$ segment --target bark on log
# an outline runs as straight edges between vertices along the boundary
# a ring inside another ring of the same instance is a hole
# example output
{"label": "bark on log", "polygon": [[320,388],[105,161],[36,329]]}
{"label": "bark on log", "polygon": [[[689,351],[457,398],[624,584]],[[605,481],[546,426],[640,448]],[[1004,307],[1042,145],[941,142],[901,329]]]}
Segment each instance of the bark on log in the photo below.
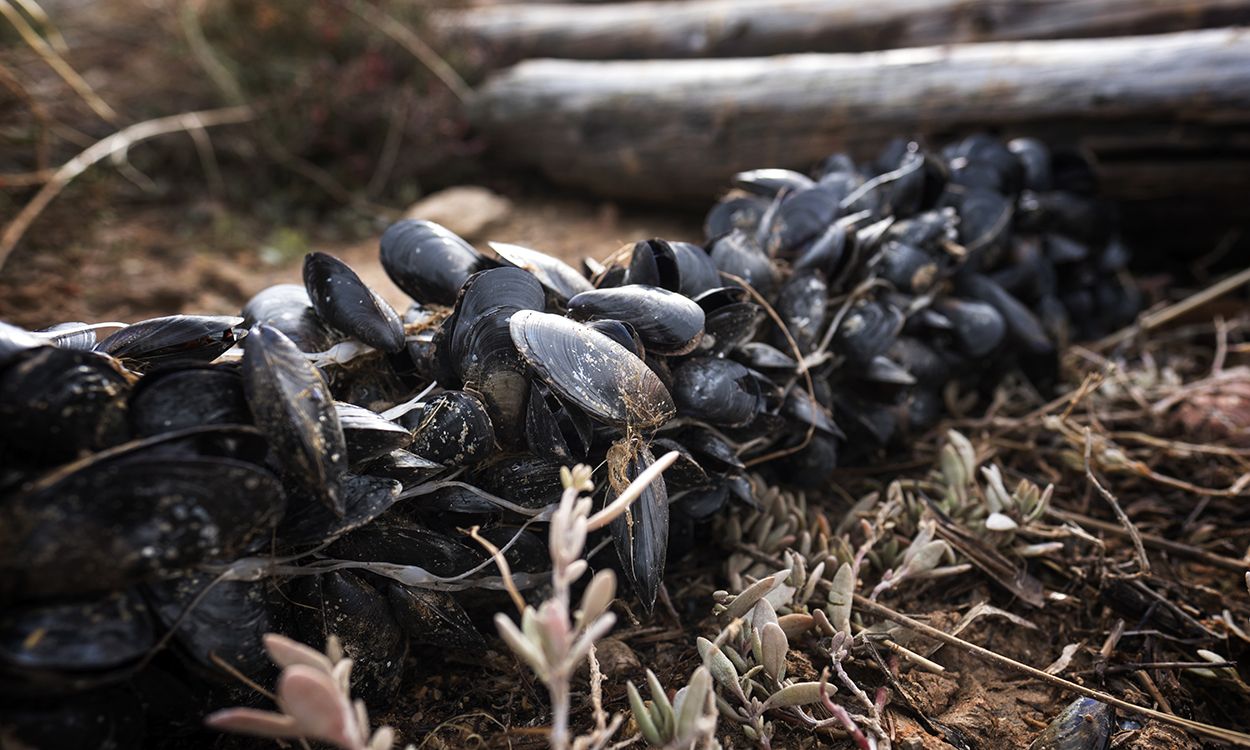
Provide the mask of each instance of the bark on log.
{"label": "bark on log", "polygon": [[[527,61],[493,78],[474,96],[471,115],[501,155],[538,168],[556,182],[586,188],[605,196],[652,200],[695,199],[702,201],[722,189],[736,170],[773,166],[806,169],[834,150],[873,155],[891,136],[917,136],[935,142],[975,129],[1040,136],[1050,141],[1085,147],[1101,158],[1159,162],[1161,169],[1174,156],[1249,160],[1250,146],[1250,30],[1222,29],[1163,35],[1092,40],[991,43],[842,55],[803,55],[753,59],[625,62]],[[1181,188],[1161,176],[1160,193]]]}
{"label": "bark on log", "polygon": [[848,52],[956,43],[1036,39],[1081,38],[1168,32],[1250,23],[1250,2],[1244,0],[922,0],[660,0],[574,7],[564,4],[529,4],[493,6],[449,13],[439,17],[448,32],[483,48],[495,64],[507,64],[528,58],[617,59],[743,57],[806,52]]}

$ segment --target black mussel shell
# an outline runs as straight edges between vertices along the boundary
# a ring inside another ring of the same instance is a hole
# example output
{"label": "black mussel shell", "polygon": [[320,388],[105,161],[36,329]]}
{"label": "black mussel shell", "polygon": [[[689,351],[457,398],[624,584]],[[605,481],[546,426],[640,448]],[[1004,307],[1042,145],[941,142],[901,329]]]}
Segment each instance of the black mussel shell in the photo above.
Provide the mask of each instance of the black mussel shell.
{"label": "black mussel shell", "polygon": [[1108,705],[1083,696],[1067,706],[1028,746],[1028,750],[1105,750],[1109,745],[1114,728],[1114,712]]}
{"label": "black mussel shell", "polygon": [[492,242],[488,244],[506,264],[525,270],[531,274],[546,288],[556,294],[559,299],[565,300],[577,294],[594,288],[590,281],[569,265],[558,259],[539,251],[515,244]]}
{"label": "black mussel shell", "polygon": [[422,420],[415,430],[409,450],[420,457],[447,466],[465,466],[484,460],[496,451],[495,435],[491,419],[482,400],[473,394],[463,391],[447,391],[432,398],[422,413]]}
{"label": "black mussel shell", "polygon": [[398,623],[413,643],[437,647],[469,651],[485,648],[485,640],[476,629],[457,600],[450,593],[403,585],[389,580],[384,587],[391,610]]}
{"label": "black mussel shell", "polygon": [[[831,474],[838,464],[838,443],[834,438],[817,432],[799,449],[779,459],[776,464],[777,477],[784,483],[799,487],[813,488],[826,486]],[[799,441],[796,441],[794,447],[798,447]],[[799,435],[800,442],[804,436]]]}
{"label": "black mussel shell", "polygon": [[846,251],[848,233],[846,223],[839,221],[829,225],[796,257],[792,264],[792,270],[796,272],[813,270],[824,274],[827,279],[832,279],[840,270]]}
{"label": "black mussel shell", "polygon": [[696,347],[703,334],[704,314],[698,304],[681,294],[660,287],[630,284],[610,289],[599,289],[581,293],[570,299],[568,305],[570,317],[583,321],[598,318],[622,321],[631,325],[649,351],[672,356],[688,353]]}
{"label": "black mussel shell", "polygon": [[287,587],[292,600],[302,613],[296,620],[295,635],[303,643],[322,644],[332,634],[339,638],[346,656],[352,659],[351,692],[371,704],[385,704],[392,698],[400,685],[403,661],[407,653],[407,638],[391,611],[387,598],[359,575],[348,569],[311,576],[295,577]]}
{"label": "black mussel shell", "polygon": [[764,215],[768,211],[770,203],[767,199],[752,195],[738,195],[725,198],[714,206],[709,212],[704,223],[705,236],[711,240],[727,234],[735,230],[741,230],[754,233]]}
{"label": "black mussel shell", "polygon": [[721,286],[721,279],[715,264],[708,253],[700,246],[686,242],[671,242],[671,247],[678,267],[680,284],[677,291],[693,299],[704,292]]}
{"label": "black mussel shell", "polygon": [[671,467],[665,471],[665,477],[666,485],[674,492],[685,490],[706,485],[711,481],[708,474],[699,464],[689,449],[674,440],[667,438],[657,438],[651,441],[650,448],[654,453],[666,454],[671,451],[677,452],[680,456]]}
{"label": "black mussel shell", "polygon": [[318,317],[335,329],[368,345],[386,352],[397,352],[404,348],[404,330],[398,315],[391,305],[369,288],[347,264],[335,257],[324,253],[316,252],[305,255],[303,270],[304,283]]}
{"label": "black mussel shell", "polygon": [[302,351],[311,352],[325,351],[338,342],[340,337],[335,333],[317,316],[307,291],[302,285],[290,284],[278,284],[260,291],[247,302],[242,310],[243,326],[250,328],[258,323],[267,325],[283,333]]}
{"label": "black mussel shell", "polygon": [[558,501],[563,491],[563,486],[560,477],[560,467],[568,464],[562,461],[523,454],[508,454],[475,468],[471,478],[472,482],[486,491],[518,505],[530,508],[540,508]]}
{"label": "black mussel shell", "polygon": [[533,275],[516,268],[497,268],[475,274],[465,284],[455,312],[444,324],[444,331],[450,330],[447,353],[452,368],[464,384],[482,397],[501,444],[513,446],[522,440],[528,384],[525,365],[514,347],[509,328],[510,317],[518,310],[542,310],[545,302],[543,287]]}
{"label": "black mussel shell", "polygon": [[959,214],[959,231],[960,243],[971,253],[994,252],[1010,231],[1013,208],[1012,203],[998,192],[982,188],[971,188],[962,192],[948,194],[950,201],[957,207]]}
{"label": "black mussel shell", "polygon": [[403,220],[391,225],[382,236],[380,245],[382,266],[388,275],[400,289],[422,304],[453,305],[461,287],[471,274],[489,267],[490,263],[465,241],[444,227],[429,221]]}
{"label": "black mussel shell", "polygon": [[407,429],[384,418],[373,411],[347,403],[337,402],[335,406],[346,444],[350,465],[355,469],[393,451],[408,447],[412,440],[412,436]]}
{"label": "black mussel shell", "polygon": [[625,322],[617,320],[602,319],[585,322],[588,327],[604,335],[624,347],[636,356],[643,359],[647,358],[647,351],[638,333],[633,326]]}
{"label": "black mussel shell", "polygon": [[826,409],[817,402],[803,387],[795,387],[788,392],[782,406],[782,414],[788,419],[805,427],[811,425],[821,432],[834,437],[842,437],[842,433]]}
{"label": "black mussel shell", "polygon": [[6,606],[0,612],[0,675],[11,670],[39,682],[58,683],[50,674],[40,675],[30,673],[62,673],[67,683],[77,677],[75,687],[109,679],[109,673],[141,659],[156,642],[155,629],[141,598],[132,590],[110,592],[91,599],[57,601]]}
{"label": "black mussel shell", "polygon": [[705,312],[703,348],[718,354],[724,354],[753,339],[764,316],[763,310],[751,300],[744,289],[735,286],[712,289],[702,294],[695,300]]}
{"label": "black mussel shell", "polygon": [[758,382],[750,370],[737,362],[721,358],[699,357],[684,361],[674,372],[673,394],[677,405],[678,415],[720,426],[744,426],[753,421],[763,408],[763,401]]}
{"label": "black mussel shell", "polygon": [[753,369],[762,370],[793,370],[799,365],[794,358],[781,349],[762,342],[748,342],[738,347],[735,356]]}
{"label": "black mussel shell", "polygon": [[[742,280],[766,298],[771,296],[775,290],[777,279],[777,274],[768,255],[752,235],[740,230],[736,230],[714,241],[710,249],[710,256],[719,271],[732,275]],[[726,283],[739,284],[737,281],[730,280]]]}
{"label": "black mussel shell", "polygon": [[722,472],[740,471],[746,468],[740,457],[738,448],[721,434],[702,427],[691,427],[679,431],[676,440],[687,449],[703,468],[713,471]]}
{"label": "black mussel shell", "polygon": [[936,302],[934,309],[949,321],[952,336],[960,351],[969,358],[977,359],[987,356],[999,346],[1006,334],[1006,324],[1000,312],[992,306],[983,302],[947,297]]}
{"label": "black mussel shell", "polygon": [[771,198],[784,191],[791,193],[812,188],[816,184],[808,176],[792,170],[779,168],[763,168],[736,173],[733,178],[733,186],[760,196]]}
{"label": "black mussel shell", "polygon": [[126,401],[131,387],[128,380],[110,358],[93,353],[47,346],[30,349],[0,374],[0,442],[17,456],[34,461],[58,462],[71,460],[86,452],[99,450],[124,442],[128,436]]}
{"label": "black mussel shell", "polygon": [[141,321],[120,330],[97,344],[96,351],[107,353],[121,361],[130,369],[142,370],[153,365],[179,361],[210,362],[235,345],[242,338],[241,318],[228,316],[175,315]]}
{"label": "black mussel shell", "polygon": [[1016,138],[1007,143],[1007,149],[1017,158],[1023,170],[1023,188],[1036,192],[1043,192],[1051,189],[1051,159],[1049,150],[1042,142],[1032,138]]}
{"label": "black mussel shell", "polygon": [[526,444],[535,455],[571,464],[586,458],[593,436],[593,423],[583,412],[575,407],[565,403],[542,382],[531,383],[526,414]]}
{"label": "black mussel shell", "polygon": [[[813,271],[792,274],[782,287],[774,304],[777,313],[801,353],[806,354],[813,350],[824,330],[828,305],[828,287],[821,275]],[[786,352],[792,352],[789,342],[779,333],[773,336],[773,343]]]}
{"label": "black mussel shell", "polygon": [[821,236],[838,215],[840,195],[835,189],[823,185],[803,190],[782,198],[782,202],[774,214],[768,231],[765,249],[773,257],[788,257],[803,249],[805,245]]}
{"label": "black mussel shell", "polygon": [[957,285],[958,291],[971,298],[988,304],[1000,313],[1013,340],[1023,345],[1029,353],[1041,355],[1054,353],[1054,345],[1047,335],[1040,322],[1032,312],[1018,300],[989,278],[979,274],[962,274]]}
{"label": "black mussel shell", "polygon": [[251,541],[271,528],[281,515],[286,501],[279,480],[260,466],[224,457],[194,457],[175,452],[144,451],[140,449],[111,458],[95,459],[61,468],[0,505],[0,601],[16,595],[44,597],[113,590],[206,561],[228,559],[241,553]]}
{"label": "black mussel shell", "polygon": [[[635,588],[640,603],[647,612],[651,610],[659,589],[666,561],[669,527],[668,495],[663,477],[659,477],[646,488],[625,513],[615,519],[609,527],[620,560],[626,576]],[[616,442],[609,450],[607,460],[609,484],[605,503],[610,504],[633,480],[654,463],[654,456],[638,440],[627,439]]]}
{"label": "black mussel shell", "polygon": [[216,575],[199,573],[151,584],[146,587],[147,597],[157,617],[172,633],[176,643],[201,669],[215,673],[220,680],[232,686],[236,679],[215,662],[216,657],[253,680],[266,684],[278,674],[265,652],[263,638],[264,634],[285,629],[287,619],[282,613],[286,603],[266,581],[218,581]]}
{"label": "black mussel shell", "polygon": [[343,515],[338,515],[319,502],[289,502],[290,507],[276,530],[277,544],[285,550],[319,545],[337,538],[350,531],[370,523],[391,508],[398,501],[402,485],[393,479],[381,476],[348,474],[341,479],[341,492],[345,507]]}
{"label": "black mussel shell", "polygon": [[623,283],[612,285],[617,286],[625,284],[661,287],[670,291],[680,291],[680,274],[674,249],[669,242],[661,239],[650,239],[636,242],[633,247]]}
{"label": "black mussel shell", "polygon": [[382,562],[397,565],[417,566],[436,576],[449,577],[465,572],[475,566],[479,561],[475,551],[453,538],[412,523],[389,516],[354,530],[335,541],[327,550],[328,554],[339,559],[363,562]]}
{"label": "black mussel shell", "polygon": [[833,339],[835,349],[857,367],[867,367],[874,358],[885,353],[895,341],[903,323],[903,315],[897,308],[886,302],[871,300],[858,303],[851,308],[842,321]]}
{"label": "black mussel shell", "polygon": [[146,746],[148,719],[132,688],[127,685],[115,685],[66,696],[48,697],[40,696],[32,697],[24,688],[8,698],[0,709],[0,734],[4,739],[6,748],[99,748],[103,750],[121,750]]}
{"label": "black mussel shell", "polygon": [[912,245],[894,241],[887,241],[875,259],[879,275],[892,284],[898,291],[913,294],[921,294],[929,291],[937,280],[939,267],[936,258],[931,254]]}
{"label": "black mussel shell", "polygon": [[337,513],[344,512],[344,503],[339,491],[339,480],[348,467],[346,443],[329,388],[321,374],[282,332],[259,323],[245,340],[242,367],[244,391],[256,425],[270,442],[273,453],[291,479]]}
{"label": "black mussel shell", "polygon": [[525,310],[513,314],[510,325],[512,339],[521,355],[534,371],[554,392],[592,417],[609,424],[650,430],[666,421],[675,412],[672,398],[658,377],[642,360],[613,340],[589,327],[556,315]]}
{"label": "black mussel shell", "polygon": [[250,424],[252,419],[244,394],[242,381],[236,369],[208,366],[192,366],[154,371],[140,380],[129,400],[130,421],[136,436],[143,437],[177,431],[193,427],[220,424]]}
{"label": "black mussel shell", "polygon": [[919,383],[928,388],[941,388],[950,377],[949,365],[932,347],[920,339],[910,336],[900,336],[888,351],[889,358],[902,367]]}

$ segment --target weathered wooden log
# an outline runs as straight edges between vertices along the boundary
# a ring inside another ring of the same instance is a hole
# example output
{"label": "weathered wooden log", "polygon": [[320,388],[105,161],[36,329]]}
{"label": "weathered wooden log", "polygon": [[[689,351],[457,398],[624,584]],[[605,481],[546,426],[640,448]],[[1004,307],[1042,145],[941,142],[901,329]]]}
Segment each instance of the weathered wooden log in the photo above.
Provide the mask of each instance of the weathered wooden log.
{"label": "weathered wooden log", "polygon": [[743,57],[806,52],[848,52],[956,43],[1034,39],[1085,38],[1180,31],[1250,22],[1250,2],[1243,0],[927,0],[661,0],[572,7],[566,4],[514,4],[483,7],[449,13],[439,18],[450,33],[484,48],[492,60],[501,65],[529,58],[616,59]]}
{"label": "weathered wooden log", "polygon": [[[936,141],[977,128],[1032,135],[1083,148],[1109,160],[1136,155],[1165,164],[1170,157],[1199,152],[1205,158],[1250,158],[1250,32],[1237,28],[1111,39],[989,43],[839,55],[805,55],[729,60],[619,62],[527,61],[491,79],[478,91],[470,112],[501,155],[540,169],[554,181],[590,189],[602,195],[648,200],[705,199],[724,187],[735,171],[766,166],[806,169],[834,150],[871,156],[892,136],[912,135]],[[1178,189],[1161,174],[1161,190]]]}

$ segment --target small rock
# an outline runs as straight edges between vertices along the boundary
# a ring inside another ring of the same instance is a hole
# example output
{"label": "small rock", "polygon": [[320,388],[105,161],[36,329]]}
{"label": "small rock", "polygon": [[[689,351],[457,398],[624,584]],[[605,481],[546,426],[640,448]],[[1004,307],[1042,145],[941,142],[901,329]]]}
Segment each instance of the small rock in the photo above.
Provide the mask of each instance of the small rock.
{"label": "small rock", "polygon": [[[606,638],[596,642],[596,657],[599,663],[600,670],[605,677],[622,677],[641,670],[641,662],[633,650],[621,640],[613,638]],[[588,679],[589,675],[588,661],[584,661],[578,670],[580,675]]]}
{"label": "small rock", "polygon": [[509,200],[481,186],[457,186],[430,194],[410,207],[404,218],[427,220],[440,224],[463,238],[470,240],[480,237],[483,231],[507,217],[513,207]]}

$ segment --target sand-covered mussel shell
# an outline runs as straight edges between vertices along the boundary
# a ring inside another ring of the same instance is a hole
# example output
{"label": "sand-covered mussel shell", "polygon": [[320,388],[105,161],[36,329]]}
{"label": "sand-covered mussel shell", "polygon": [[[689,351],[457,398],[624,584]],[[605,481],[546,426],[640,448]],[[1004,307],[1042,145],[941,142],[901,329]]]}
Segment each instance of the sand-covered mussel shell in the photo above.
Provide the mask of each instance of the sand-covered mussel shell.
{"label": "sand-covered mussel shell", "polygon": [[593,418],[611,425],[647,430],[657,427],[671,417],[675,409],[671,396],[657,375],[639,358],[615,341],[587,326],[557,315],[532,311],[519,311],[510,320],[511,337],[517,349],[536,375],[564,400],[580,408]]}
{"label": "sand-covered mussel shell", "polygon": [[387,581],[384,587],[388,602],[396,621],[414,644],[468,651],[484,648],[486,643],[459,602],[450,593],[404,585],[394,581]]}
{"label": "sand-covered mussel shell", "polygon": [[497,449],[492,421],[482,400],[472,393],[464,391],[446,391],[431,398],[424,410],[408,450],[421,457],[445,466],[465,466],[489,458]]}
{"label": "sand-covered mussel shell", "polygon": [[58,468],[0,502],[0,600],[82,594],[117,589],[179,571],[206,561],[227,560],[241,553],[251,540],[271,530],[283,513],[286,498],[278,478],[261,466],[228,456],[204,456],[178,449],[160,450],[141,440],[131,449],[120,449]]}
{"label": "sand-covered mussel shell", "polygon": [[145,437],[201,426],[219,424],[251,424],[252,418],[245,397],[241,378],[237,369],[230,367],[191,365],[153,371],[140,380],[129,399],[129,416],[135,435]]}
{"label": "sand-covered mussel shell", "polygon": [[[626,577],[635,588],[640,603],[648,613],[653,606],[662,578],[666,561],[669,531],[668,493],[662,476],[651,483],[626,511],[608,526]],[[639,440],[627,438],[614,443],[607,453],[608,480],[605,504],[610,504],[630,483],[655,462],[654,456]]]}
{"label": "sand-covered mussel shell", "polygon": [[278,284],[266,288],[255,294],[245,305],[242,311],[243,325],[249,329],[259,323],[267,325],[283,333],[303,352],[312,352],[326,351],[342,337],[330,329],[328,325],[317,316],[305,286],[293,284]]}
{"label": "sand-covered mussel shell", "polygon": [[453,305],[461,287],[469,276],[494,264],[481,255],[463,239],[439,224],[422,220],[403,220],[391,225],[381,237],[381,263],[387,274],[400,289],[422,304]]}
{"label": "sand-covered mussel shell", "polygon": [[592,290],[576,295],[568,301],[569,315],[577,320],[584,321],[599,318],[623,321],[631,325],[649,351],[672,356],[688,353],[697,346],[703,334],[704,313],[697,303],[683,295],[660,287],[637,284],[630,284],[620,287]]}
{"label": "sand-covered mussel shell", "polygon": [[123,362],[130,369],[140,371],[156,365],[179,361],[210,362],[238,343],[245,334],[241,318],[229,316],[174,315],[145,320],[123,328],[97,344],[94,350],[108,354]]}
{"label": "sand-covered mussel shell", "polygon": [[368,345],[386,352],[397,352],[404,348],[404,331],[399,316],[389,303],[366,285],[346,263],[326,253],[314,252],[304,256],[303,277],[308,295],[319,318],[335,329]]}
{"label": "sand-covered mussel shell", "polygon": [[274,457],[283,467],[287,476],[338,514],[344,513],[344,503],[339,491],[339,480],[349,467],[346,443],[329,387],[320,373],[284,334],[261,323],[253,328],[245,341],[242,368],[244,391],[256,424],[270,443]]}
{"label": "sand-covered mussel shell", "polygon": [[128,438],[127,399],[131,389],[130,381],[111,358],[93,353],[41,345],[24,351],[7,367],[0,371],[0,443],[19,458],[40,463],[53,463],[75,459],[82,454],[120,444]]}
{"label": "sand-covered mussel shell", "polygon": [[1109,705],[1082,696],[1070,704],[1028,745],[1028,750],[1105,750],[1109,745],[1114,726],[1114,711]]}

